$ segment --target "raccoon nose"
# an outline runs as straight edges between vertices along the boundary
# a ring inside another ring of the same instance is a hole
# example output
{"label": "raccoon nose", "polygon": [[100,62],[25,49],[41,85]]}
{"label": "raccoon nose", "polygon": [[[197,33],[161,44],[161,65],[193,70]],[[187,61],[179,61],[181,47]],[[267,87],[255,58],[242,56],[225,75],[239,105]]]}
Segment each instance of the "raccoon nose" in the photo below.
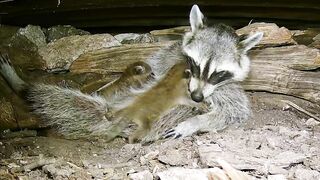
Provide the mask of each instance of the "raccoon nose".
{"label": "raccoon nose", "polygon": [[193,91],[191,94],[191,96],[192,100],[196,102],[200,102],[203,101],[204,97],[202,93],[199,91]]}

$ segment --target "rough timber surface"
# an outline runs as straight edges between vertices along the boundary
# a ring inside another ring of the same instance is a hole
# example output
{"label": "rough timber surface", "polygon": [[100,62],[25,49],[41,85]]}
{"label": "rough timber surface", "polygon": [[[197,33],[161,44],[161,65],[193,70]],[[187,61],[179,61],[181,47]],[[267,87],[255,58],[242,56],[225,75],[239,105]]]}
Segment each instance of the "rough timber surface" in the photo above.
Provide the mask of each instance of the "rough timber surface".
{"label": "rough timber surface", "polygon": [[[243,84],[246,90],[259,91],[266,91],[274,93],[279,93],[296,96],[316,103],[320,105],[320,71],[317,70],[320,68],[320,53],[318,49],[310,48],[303,45],[290,45],[292,46],[274,47],[252,50],[250,53],[252,65],[251,72],[248,79]],[[165,42],[167,43],[144,44],[145,45],[136,44],[110,48],[92,52],[85,54],[72,64],[70,71],[74,73],[88,73],[92,72],[104,74],[112,74],[121,72],[128,64],[141,60],[145,60],[154,52],[163,47],[171,44],[173,42]]]}
{"label": "rough timber surface", "polygon": [[254,50],[249,53],[252,57],[251,71],[247,80],[243,84],[246,90],[265,91],[290,95],[302,98],[316,103],[320,105],[320,70],[320,52],[316,49],[309,48],[303,45],[299,45],[295,46],[288,46],[273,48],[269,48],[258,50]]}

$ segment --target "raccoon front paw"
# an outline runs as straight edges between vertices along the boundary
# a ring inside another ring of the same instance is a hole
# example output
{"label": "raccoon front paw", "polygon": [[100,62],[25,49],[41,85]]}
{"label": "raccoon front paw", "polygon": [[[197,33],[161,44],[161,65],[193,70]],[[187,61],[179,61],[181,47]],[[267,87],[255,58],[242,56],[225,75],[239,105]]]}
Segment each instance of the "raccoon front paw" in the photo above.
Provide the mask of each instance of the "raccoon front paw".
{"label": "raccoon front paw", "polygon": [[163,136],[164,139],[171,138],[177,139],[178,138],[189,136],[196,132],[197,130],[198,129],[193,126],[191,122],[186,121],[179,124],[179,125],[172,129],[166,130]]}
{"label": "raccoon front paw", "polygon": [[181,137],[183,135],[178,133],[174,130],[176,129],[169,129],[167,130],[166,130],[163,136],[163,139],[172,138],[176,139]]}
{"label": "raccoon front paw", "polygon": [[0,65],[4,65],[7,64],[11,66],[11,63],[9,57],[7,53],[1,53],[0,51]]}

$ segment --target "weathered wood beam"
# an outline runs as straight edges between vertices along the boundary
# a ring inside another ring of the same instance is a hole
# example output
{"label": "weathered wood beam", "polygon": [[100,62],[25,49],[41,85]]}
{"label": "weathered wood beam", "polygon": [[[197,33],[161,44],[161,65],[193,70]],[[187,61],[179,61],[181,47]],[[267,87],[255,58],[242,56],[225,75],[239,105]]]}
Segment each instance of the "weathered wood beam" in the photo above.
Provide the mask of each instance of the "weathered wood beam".
{"label": "weathered wood beam", "polygon": [[278,93],[295,96],[301,98],[314,102],[320,105],[320,54],[319,50],[306,47],[302,45],[296,46],[288,46],[273,48],[269,48],[251,51],[252,60],[251,71],[248,79],[243,84],[246,90],[261,91],[266,91],[274,93]]}
{"label": "weathered wood beam", "polygon": [[[320,105],[320,70],[320,54],[319,50],[300,45],[294,45],[292,46],[288,46],[260,49],[253,50],[249,53],[252,58],[252,69],[248,79],[243,84],[246,90],[261,91],[265,91],[290,95],[305,99]],[[140,60],[146,60],[151,54],[172,42],[165,42],[167,43],[144,44],[125,45],[125,46],[103,49],[85,54],[77,59],[72,65],[70,69],[71,73],[90,73],[113,74],[121,72],[127,65]]]}

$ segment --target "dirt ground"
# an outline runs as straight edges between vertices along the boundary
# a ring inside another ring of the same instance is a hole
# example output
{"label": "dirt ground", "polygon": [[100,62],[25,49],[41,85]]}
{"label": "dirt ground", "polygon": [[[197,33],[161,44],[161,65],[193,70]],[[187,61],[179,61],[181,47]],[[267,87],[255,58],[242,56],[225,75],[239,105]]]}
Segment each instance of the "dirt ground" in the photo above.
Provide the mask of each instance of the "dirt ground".
{"label": "dirt ground", "polygon": [[129,179],[140,179],[132,175],[138,172],[146,173],[145,179],[159,179],[158,174],[173,167],[180,167],[196,169],[208,168],[217,166],[215,159],[219,158],[229,162],[232,166],[249,174],[258,179],[286,178],[291,179],[320,179],[320,125],[314,119],[292,106],[293,103],[313,114],[319,116],[318,112],[313,111],[314,105],[296,98],[259,92],[248,92],[252,102],[253,116],[247,123],[237,127],[231,127],[219,133],[205,133],[182,139],[161,140],[149,145],[133,144],[127,144],[125,139],[119,138],[111,143],[105,143],[103,139],[94,141],[82,140],[69,140],[35,135],[33,131],[20,132],[23,137],[8,138],[8,132],[6,138],[0,139],[0,179]]}

